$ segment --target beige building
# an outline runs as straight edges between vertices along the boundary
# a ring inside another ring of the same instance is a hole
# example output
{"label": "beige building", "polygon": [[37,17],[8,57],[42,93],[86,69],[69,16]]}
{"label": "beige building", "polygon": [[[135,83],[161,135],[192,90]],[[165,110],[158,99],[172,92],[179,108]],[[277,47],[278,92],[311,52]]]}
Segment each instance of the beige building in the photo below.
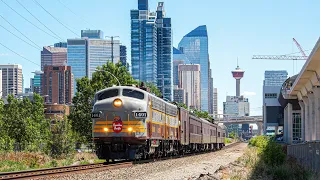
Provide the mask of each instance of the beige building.
{"label": "beige building", "polygon": [[16,95],[21,93],[23,92],[22,83],[23,78],[22,75],[22,66],[18,64],[11,64],[1,65],[0,63],[0,69],[2,72],[2,87],[0,90],[1,92],[2,90],[2,96],[4,97],[10,94]]}
{"label": "beige building", "polygon": [[181,88],[185,90],[185,94],[186,98],[185,99],[185,103],[188,107],[195,108],[200,110],[201,106],[201,99],[200,74],[200,65],[198,64],[181,64],[178,66],[179,84],[179,88]]}

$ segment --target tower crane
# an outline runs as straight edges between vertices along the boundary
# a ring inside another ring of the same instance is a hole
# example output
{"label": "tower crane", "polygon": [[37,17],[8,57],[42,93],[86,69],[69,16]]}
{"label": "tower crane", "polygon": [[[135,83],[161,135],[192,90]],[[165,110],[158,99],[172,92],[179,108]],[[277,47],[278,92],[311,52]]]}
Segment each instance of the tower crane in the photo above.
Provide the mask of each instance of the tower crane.
{"label": "tower crane", "polygon": [[296,40],[294,37],[293,40],[300,51],[300,54],[301,52],[302,56],[296,56],[280,55],[253,55],[252,59],[260,59],[277,60],[307,60],[308,57],[303,50],[301,46]]}

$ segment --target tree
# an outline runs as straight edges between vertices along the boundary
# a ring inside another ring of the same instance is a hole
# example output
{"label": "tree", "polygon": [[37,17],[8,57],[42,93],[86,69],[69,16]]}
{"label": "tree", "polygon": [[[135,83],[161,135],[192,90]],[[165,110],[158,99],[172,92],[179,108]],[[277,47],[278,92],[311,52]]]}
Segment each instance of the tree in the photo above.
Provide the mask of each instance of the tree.
{"label": "tree", "polygon": [[8,136],[8,131],[4,123],[5,123],[3,117],[5,111],[4,110],[4,104],[1,98],[0,100],[0,151],[11,151],[13,149],[13,145],[14,141]]}
{"label": "tree", "polygon": [[77,91],[75,96],[73,99],[74,108],[72,108],[69,118],[72,122],[72,127],[75,132],[79,134],[79,139],[82,139],[86,141],[91,141],[92,123],[90,114],[92,110],[93,100],[95,92],[105,88],[110,87],[114,85],[119,85],[117,78],[121,85],[137,84],[137,81],[134,80],[128,71],[126,67],[121,65],[121,63],[113,64],[111,61],[106,64],[102,65],[102,67],[97,67],[97,71],[92,74],[92,81],[86,77],[80,78],[82,79],[77,79]]}
{"label": "tree", "polygon": [[51,152],[52,153],[50,153],[52,157],[57,158],[62,157],[60,156],[71,154],[75,147],[75,136],[72,130],[72,126],[70,120],[69,121],[67,117],[64,117],[64,119],[59,121],[60,120],[55,119],[53,125],[52,123],[51,128],[52,134],[50,142],[49,140],[49,145]]}
{"label": "tree", "polygon": [[147,82],[146,84],[146,88],[147,86],[150,90],[150,93],[152,93],[159,97],[161,97],[162,96],[161,91],[156,87],[158,86],[156,86],[152,83],[151,82]]}
{"label": "tree", "polygon": [[177,106],[180,107],[185,108],[183,109],[188,109],[188,107],[183,103],[177,103]]}

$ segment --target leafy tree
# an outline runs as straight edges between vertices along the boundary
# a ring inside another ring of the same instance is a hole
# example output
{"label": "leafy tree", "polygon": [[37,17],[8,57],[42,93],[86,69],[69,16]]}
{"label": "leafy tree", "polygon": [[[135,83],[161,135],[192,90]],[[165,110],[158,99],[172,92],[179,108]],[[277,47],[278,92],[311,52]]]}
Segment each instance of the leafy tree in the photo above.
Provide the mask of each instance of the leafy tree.
{"label": "leafy tree", "polygon": [[150,90],[150,93],[152,93],[159,97],[161,97],[162,96],[161,91],[156,87],[158,86],[156,86],[152,83],[151,82],[147,82],[146,84],[146,88],[147,86]]}
{"label": "leafy tree", "polygon": [[75,135],[72,130],[72,128],[71,121],[67,119],[67,117],[64,118],[64,119],[60,121],[56,119],[54,120],[54,124],[51,125],[51,129],[52,133],[51,140],[50,139],[49,144],[51,151],[51,156],[56,158],[59,157],[70,154],[74,150],[75,146]]}
{"label": "leafy tree", "polygon": [[3,120],[4,114],[4,104],[1,98],[0,101],[0,151],[9,151],[13,149],[13,143],[14,141],[8,136],[8,132],[5,126],[4,119]]}
{"label": "leafy tree", "polygon": [[188,109],[188,107],[183,103],[177,103],[177,106],[180,107],[185,108],[183,109]]}
{"label": "leafy tree", "polygon": [[230,138],[234,139],[235,137],[235,132],[234,131],[230,133],[229,134],[229,138]]}

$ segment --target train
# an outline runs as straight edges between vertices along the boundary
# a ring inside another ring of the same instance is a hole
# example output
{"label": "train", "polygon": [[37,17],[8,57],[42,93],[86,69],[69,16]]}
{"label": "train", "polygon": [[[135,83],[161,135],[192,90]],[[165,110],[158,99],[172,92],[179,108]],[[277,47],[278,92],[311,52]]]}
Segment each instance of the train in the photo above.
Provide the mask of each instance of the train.
{"label": "train", "polygon": [[159,97],[151,93],[144,87],[128,86],[114,86],[99,91],[95,93],[91,115],[92,121],[92,135],[97,155],[99,159],[105,159],[107,162],[119,159],[133,160],[155,158],[179,155],[196,152],[219,150],[225,146],[224,141],[226,133],[225,128],[209,121],[196,116],[191,112],[169,101]]}

